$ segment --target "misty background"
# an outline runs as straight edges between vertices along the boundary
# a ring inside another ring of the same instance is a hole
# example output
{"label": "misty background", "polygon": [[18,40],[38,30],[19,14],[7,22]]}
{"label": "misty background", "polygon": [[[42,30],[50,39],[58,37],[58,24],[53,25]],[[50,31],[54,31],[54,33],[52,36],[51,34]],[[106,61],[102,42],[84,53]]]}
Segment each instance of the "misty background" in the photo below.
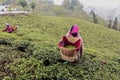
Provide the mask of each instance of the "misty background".
{"label": "misty background", "polygon": [[53,16],[71,17],[77,18],[98,24],[104,25],[106,27],[112,28],[118,30],[120,30],[119,24],[120,20],[120,0],[0,0],[0,12],[2,14],[1,12],[22,11],[26,11],[39,14]]}
{"label": "misty background", "polygon": [[[79,0],[80,2],[81,4],[82,2],[83,8],[86,12],[90,12],[91,9],[94,9],[96,13],[97,14],[103,18],[108,20],[108,15],[109,17],[110,13],[115,11],[116,8],[116,16],[119,16],[120,14],[120,0]],[[62,4],[63,0],[53,0],[55,4],[60,5]]]}

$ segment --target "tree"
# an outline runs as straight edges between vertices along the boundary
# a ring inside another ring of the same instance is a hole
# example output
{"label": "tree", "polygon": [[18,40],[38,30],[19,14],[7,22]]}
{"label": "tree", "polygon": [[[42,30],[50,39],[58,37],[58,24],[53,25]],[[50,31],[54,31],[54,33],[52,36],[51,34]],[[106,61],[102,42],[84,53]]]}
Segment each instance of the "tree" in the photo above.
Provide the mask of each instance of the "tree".
{"label": "tree", "polygon": [[112,28],[112,24],[115,14],[115,10],[111,11],[110,12],[110,13],[108,17],[109,22],[108,27],[108,28]]}
{"label": "tree", "polygon": [[[112,23],[114,18],[117,19],[116,16],[118,16],[119,11],[120,13],[120,7],[119,9],[120,6],[119,6],[115,8],[114,9],[109,11],[109,16],[108,17],[109,21],[108,28],[113,28]],[[114,25],[114,24],[113,23],[113,25]]]}
{"label": "tree", "polygon": [[91,14],[93,15],[93,22],[97,24],[98,24],[98,21],[97,16],[93,10],[91,10],[90,13]]}
{"label": "tree", "polygon": [[76,6],[77,4],[78,2],[79,4],[79,0],[71,0],[71,5]]}
{"label": "tree", "polygon": [[30,7],[31,5],[32,10],[34,10],[36,6],[35,2],[31,2]]}
{"label": "tree", "polygon": [[19,0],[18,3],[18,5],[22,6],[24,9],[27,5],[27,1],[25,0]]}
{"label": "tree", "polygon": [[83,6],[80,2],[79,0],[64,0],[62,4],[63,7],[70,10],[82,10]]}
{"label": "tree", "polygon": [[63,7],[67,9],[70,9],[71,3],[71,1],[69,0],[64,0],[62,4]]}
{"label": "tree", "polygon": [[45,0],[45,4],[46,3],[50,5],[53,5],[54,2],[51,0]]}
{"label": "tree", "polygon": [[2,5],[6,5],[7,3],[7,5],[11,3],[11,0],[0,0],[0,2]]}
{"label": "tree", "polygon": [[54,4],[52,3],[55,3],[51,0],[45,0],[44,3],[45,8],[46,6],[46,10],[48,10],[52,9],[52,8]]}
{"label": "tree", "polygon": [[118,20],[116,16],[112,27],[112,28],[118,30]]}
{"label": "tree", "polygon": [[108,28],[111,28],[112,24],[112,20],[110,18],[109,21]]}
{"label": "tree", "polygon": [[53,11],[55,15],[59,16],[64,15],[64,11],[63,11],[62,7],[58,6],[60,5],[56,5],[53,7]]}
{"label": "tree", "polygon": [[70,6],[72,10],[80,10],[84,7],[83,6],[80,2],[79,0],[71,0],[71,6]]}

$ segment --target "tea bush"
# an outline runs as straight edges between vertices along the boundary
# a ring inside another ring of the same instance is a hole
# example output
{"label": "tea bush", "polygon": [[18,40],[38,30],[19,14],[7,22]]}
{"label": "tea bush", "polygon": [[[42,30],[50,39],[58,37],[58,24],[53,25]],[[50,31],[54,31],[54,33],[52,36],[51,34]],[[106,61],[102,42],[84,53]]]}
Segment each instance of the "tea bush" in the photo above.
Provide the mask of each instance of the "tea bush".
{"label": "tea bush", "polygon": [[[100,25],[94,24],[86,21],[73,18],[55,17],[51,16],[35,15],[30,15],[26,16],[24,15],[21,15],[17,16],[0,16],[1,21],[0,22],[0,30],[2,31],[3,28],[6,22],[10,23],[11,24],[18,25],[18,31],[15,33],[11,33],[1,32],[0,35],[0,80],[53,80],[119,80],[120,78],[120,36],[120,32],[110,29],[104,27]],[[59,63],[58,59],[61,59],[61,56],[57,46],[58,41],[64,36],[73,24],[78,24],[80,29],[80,34],[84,40],[85,52],[82,58],[76,63],[72,63],[64,61]]]}

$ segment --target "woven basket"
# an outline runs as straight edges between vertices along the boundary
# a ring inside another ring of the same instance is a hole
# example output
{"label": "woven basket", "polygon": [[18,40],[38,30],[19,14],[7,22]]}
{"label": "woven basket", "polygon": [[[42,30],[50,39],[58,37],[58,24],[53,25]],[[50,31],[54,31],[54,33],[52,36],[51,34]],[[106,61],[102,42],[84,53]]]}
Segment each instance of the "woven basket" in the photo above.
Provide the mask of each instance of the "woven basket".
{"label": "woven basket", "polygon": [[[79,51],[75,49],[77,48],[71,48],[73,49],[69,48],[65,48],[64,45],[64,44],[62,45],[64,46],[58,46],[58,47],[60,50],[61,55],[63,60],[69,61],[72,62],[76,60],[76,58],[77,60],[80,55],[78,52]],[[64,39],[65,37],[65,41],[66,40],[71,43],[74,43],[78,41],[79,40],[81,39],[79,38],[66,36],[64,37],[63,36],[63,41],[64,43]],[[58,42],[58,44],[59,44],[59,43]]]}
{"label": "woven basket", "polygon": [[76,49],[72,49],[61,47],[59,47],[62,58],[64,60],[68,61],[73,62],[78,59],[80,55],[79,55],[78,51],[74,50]]}

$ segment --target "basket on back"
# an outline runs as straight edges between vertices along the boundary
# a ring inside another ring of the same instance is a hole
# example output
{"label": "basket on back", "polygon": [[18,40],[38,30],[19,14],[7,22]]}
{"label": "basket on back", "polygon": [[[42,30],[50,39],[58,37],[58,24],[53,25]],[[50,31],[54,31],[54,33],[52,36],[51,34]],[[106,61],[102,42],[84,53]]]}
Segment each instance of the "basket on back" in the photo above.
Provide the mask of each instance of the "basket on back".
{"label": "basket on back", "polygon": [[[60,50],[60,54],[61,52],[62,59],[72,62],[76,60],[80,55],[79,53],[78,53],[81,45],[81,41],[80,38],[74,37],[73,37],[69,36],[71,37],[67,36],[68,37],[65,36],[61,39],[63,40],[58,43],[58,47]],[[65,47],[69,45],[76,47],[74,48],[67,48]]]}

